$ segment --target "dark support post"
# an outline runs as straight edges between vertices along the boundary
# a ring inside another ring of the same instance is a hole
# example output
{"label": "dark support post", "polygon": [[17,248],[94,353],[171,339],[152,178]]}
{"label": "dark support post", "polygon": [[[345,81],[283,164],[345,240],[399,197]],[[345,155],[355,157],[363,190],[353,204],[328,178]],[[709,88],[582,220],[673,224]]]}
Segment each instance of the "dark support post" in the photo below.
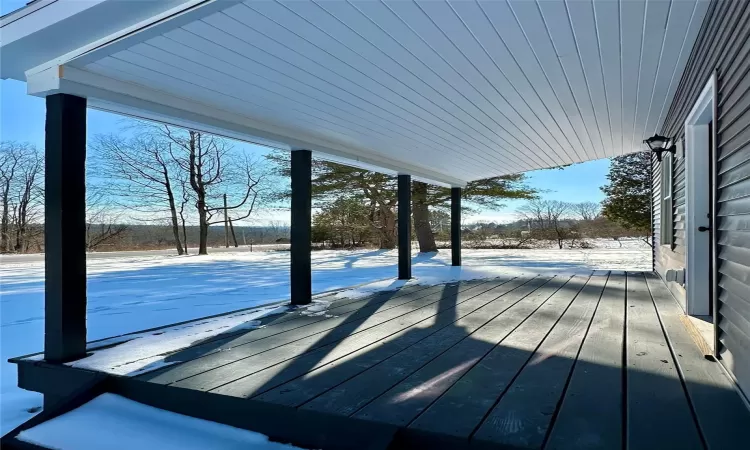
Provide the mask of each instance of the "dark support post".
{"label": "dark support post", "polygon": [[452,266],[461,266],[461,201],[462,189],[454,186],[451,190],[451,240],[452,262]]}
{"label": "dark support post", "polygon": [[296,150],[292,152],[291,163],[291,304],[296,305],[302,305],[311,303],[311,218],[311,150]]}
{"label": "dark support post", "polygon": [[411,175],[398,175],[398,267],[399,279],[411,279]]}
{"label": "dark support post", "polygon": [[65,94],[56,94],[46,97],[45,178],[45,339],[44,354],[47,361],[59,363],[78,359],[86,355],[86,236],[85,213],[86,99]]}

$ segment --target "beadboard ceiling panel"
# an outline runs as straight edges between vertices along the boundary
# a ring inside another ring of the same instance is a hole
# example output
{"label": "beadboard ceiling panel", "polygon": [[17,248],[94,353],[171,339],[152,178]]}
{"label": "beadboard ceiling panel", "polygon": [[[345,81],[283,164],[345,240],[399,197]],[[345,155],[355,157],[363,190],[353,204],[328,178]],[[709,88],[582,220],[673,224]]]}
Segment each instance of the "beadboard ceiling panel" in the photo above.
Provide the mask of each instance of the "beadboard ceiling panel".
{"label": "beadboard ceiling panel", "polygon": [[[164,20],[142,33],[132,33],[65,63],[83,79],[95,76],[100,90],[107,90],[101,79],[121,83],[120,94],[136,96],[154,93],[144,100],[158,104],[162,98],[178,99],[232,119],[234,135],[253,140],[254,131],[267,131],[277,145],[300,149],[308,141],[316,151],[354,160],[384,162],[383,167],[406,173],[429,173],[435,181],[455,184],[485,177],[527,171],[619,155],[642,149],[641,141],[660,128],[709,4],[703,0],[647,0],[603,1],[583,0],[375,1],[233,1],[171,24]],[[108,98],[109,107],[118,102]]]}

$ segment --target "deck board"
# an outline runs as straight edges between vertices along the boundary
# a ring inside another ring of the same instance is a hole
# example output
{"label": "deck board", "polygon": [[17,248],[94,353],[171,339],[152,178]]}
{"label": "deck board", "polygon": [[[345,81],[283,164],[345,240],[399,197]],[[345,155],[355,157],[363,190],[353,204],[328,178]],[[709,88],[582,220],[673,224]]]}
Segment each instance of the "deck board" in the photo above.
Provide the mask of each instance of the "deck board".
{"label": "deck board", "polygon": [[727,449],[739,442],[750,442],[750,412],[735,391],[731,381],[718,362],[706,359],[680,320],[682,312],[678,305],[670,295],[665,285],[654,274],[646,274],[646,280],[674,352],[679,370],[684,379],[686,388],[709,450]]}
{"label": "deck board", "polygon": [[661,280],[652,274],[595,272],[566,275],[533,275],[452,283],[436,286],[414,286],[357,299],[322,298],[330,303],[324,315],[311,316],[303,309],[268,319],[262,328],[202,342],[173,356],[180,363],[138,377],[141,381],[182,392],[208,391],[224,399],[239,398],[273,411],[286,411],[317,419],[385,425],[398,448],[493,448],[562,449],[740,448],[750,433],[750,413],[736,393],[732,381],[716,363],[702,358],[679,320],[680,310]]}
{"label": "deck board", "polygon": [[623,385],[623,362],[625,295],[626,277],[624,273],[612,273],[609,278],[591,325],[578,357],[564,398],[545,447],[548,450],[576,450],[580,449],[599,450],[618,449],[622,447],[623,433],[622,427],[623,415],[622,405]]}
{"label": "deck board", "polygon": [[[429,361],[430,355],[450,346],[464,338],[470,331],[479,327],[520,300],[514,291],[520,286],[532,283],[543,283],[545,279],[538,278],[534,280],[518,279],[495,288],[459,305],[456,309],[456,314],[452,317],[447,314],[428,327],[404,332],[416,336],[400,337],[374,350],[362,349],[316,369],[303,378],[287,383],[258,397],[261,400],[292,406],[298,406],[327,391],[327,395],[342,399],[346,396],[337,395],[342,389],[331,389],[347,381],[377,364],[377,369],[367,371],[367,381],[358,385],[372,393],[378,384],[389,383],[388,374],[393,372],[394,361],[399,361],[417,368],[421,361]],[[360,401],[366,401],[367,393],[358,390],[352,397]],[[409,369],[397,362],[395,371],[402,375]],[[357,384],[357,380],[353,380],[346,385]],[[343,414],[342,410],[337,410],[337,414]],[[375,379],[369,374],[376,373]]]}
{"label": "deck board", "polygon": [[[310,362],[326,363],[365,347],[372,345],[413,326],[430,320],[443,311],[452,316],[455,307],[496,286],[497,283],[486,282],[464,290],[458,286],[454,289],[445,289],[440,297],[433,297],[422,306],[416,309],[412,306],[409,311],[387,320],[371,318],[362,323],[355,333],[348,329],[335,329],[323,337],[312,337],[293,342],[257,356],[240,360],[177,383],[178,386],[196,388],[203,390],[214,390],[220,394],[246,397],[253,395],[279,378],[279,371],[296,371],[301,366],[308,370],[315,368]],[[309,353],[309,357],[304,360],[294,359],[304,353]],[[285,361],[289,363],[276,366]]]}
{"label": "deck board", "polygon": [[491,351],[527,317],[529,312],[525,310],[523,314],[500,316],[475,332],[471,339],[463,341],[391,389],[361,410],[353,415],[353,417],[404,426],[408,424],[426,409],[477,363]]}
{"label": "deck board", "polygon": [[566,385],[569,375],[600,299],[607,280],[607,276],[593,276],[588,282],[549,333],[510,387],[474,434],[473,439],[479,441],[487,441],[512,447],[533,448],[541,448],[549,426]]}
{"label": "deck board", "polygon": [[626,443],[628,449],[661,448],[688,449],[702,449],[703,445],[691,412],[689,404],[664,334],[663,334],[654,304],[643,274],[628,273],[627,282],[626,343],[626,411],[627,434]]}
{"label": "deck board", "polygon": [[331,318],[255,341],[238,343],[234,341],[228,343],[219,351],[186,362],[151,379],[155,382],[176,384],[185,387],[195,387],[193,381],[182,383],[181,382],[214,370],[225,373],[223,367],[259,355],[272,352],[271,355],[259,356],[255,360],[281,354],[293,356],[302,351],[312,351],[353,334],[437,303],[443,298],[447,298],[471,290],[481,290],[486,281],[450,285],[436,286],[387,301],[376,308],[364,308],[353,311],[351,315]]}
{"label": "deck board", "polygon": [[454,346],[468,338],[478,329],[499,316],[505,317],[513,314],[513,310],[528,304],[536,304],[543,303],[555,288],[565,281],[553,280],[545,284],[541,278],[537,283],[528,283],[499,298],[489,305],[456,322],[456,326],[443,330],[429,339],[411,347],[372,369],[327,392],[304,406],[303,409],[347,415],[352,414]]}
{"label": "deck board", "polygon": [[511,325],[516,325],[500,343],[462,378],[411,424],[412,429],[434,432],[440,432],[467,439],[483,419],[553,326],[587,282],[588,277],[579,276],[571,279],[557,291],[538,309],[528,308],[519,309],[519,315]]}
{"label": "deck board", "polygon": [[[446,289],[442,286],[431,286],[424,289],[409,288],[406,292],[394,291],[373,296],[357,302],[348,303],[331,309],[320,315],[307,315],[301,310],[287,316],[282,316],[277,320],[263,327],[230,338],[201,343],[194,345],[171,357],[181,360],[182,364],[147,373],[138,378],[164,384],[172,383],[206,370],[222,363],[228,355],[219,355],[229,348],[236,348],[252,344],[253,352],[258,353],[290,341],[326,331],[346,323],[352,323],[373,316],[385,313],[391,310],[431,296]],[[468,283],[465,288],[471,287]]]}

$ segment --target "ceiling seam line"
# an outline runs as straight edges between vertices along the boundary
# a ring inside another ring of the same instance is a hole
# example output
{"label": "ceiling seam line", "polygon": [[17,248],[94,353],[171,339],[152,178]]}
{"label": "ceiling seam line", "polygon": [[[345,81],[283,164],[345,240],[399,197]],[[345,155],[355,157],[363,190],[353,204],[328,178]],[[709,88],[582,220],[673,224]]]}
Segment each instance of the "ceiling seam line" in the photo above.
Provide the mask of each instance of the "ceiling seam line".
{"label": "ceiling seam line", "polygon": [[[501,36],[494,23],[490,18],[488,14],[479,2],[475,0],[478,7],[506,49],[507,52],[513,60],[527,84],[533,88],[533,85],[525,72],[519,63],[515,55],[511,52],[502,36]],[[534,92],[537,97],[559,130],[569,143],[571,150],[577,146],[574,143],[570,141],[569,137],[552,113],[549,109],[549,107],[539,96],[536,90]],[[575,136],[575,131],[568,120],[568,125],[570,126],[570,130]],[[576,159],[574,158],[564,150],[573,163]],[[556,96],[557,103],[561,110],[563,110],[563,108]],[[539,66],[541,73],[546,76],[541,66]],[[553,94],[554,94],[554,90],[547,82]],[[580,141],[576,134],[576,140]]]}
{"label": "ceiling seam line", "polygon": [[[586,88],[589,102],[591,104],[591,108],[599,137],[600,145],[600,154],[601,158],[606,158],[606,153],[604,149],[604,140],[602,137],[601,127],[599,125],[599,121],[598,116],[591,93],[591,89],[586,72],[583,66],[583,62],[575,31],[568,6],[567,0],[563,0],[563,4],[565,8],[568,21],[576,50],[578,56],[579,64]],[[567,73],[563,67],[563,70],[566,74],[567,79]],[[595,155],[598,153],[595,149]]]}
{"label": "ceiling seam line", "polygon": [[[674,5],[674,1],[670,0],[670,2],[665,25],[665,29],[659,55],[659,61],[657,65],[654,81],[651,91],[649,106],[643,128],[641,132],[641,137],[645,137],[651,133],[651,132],[647,130],[649,121],[653,107],[654,98],[656,94],[656,87],[659,77],[659,73],[661,69],[665,46],[667,39],[667,35],[669,28],[670,20],[672,17],[672,9]],[[674,66],[676,70],[677,61]]]}
{"label": "ceiling seam line", "polygon": [[[674,84],[677,79],[677,70],[679,66],[679,61],[686,50],[685,45],[693,24],[698,7],[699,2],[697,0],[694,4],[692,15],[684,36],[680,52],[680,57],[675,65],[667,92],[672,92],[671,98],[674,99],[676,94],[676,90],[678,86]],[[664,114],[668,102],[665,102],[660,111],[656,127],[655,133],[658,133],[664,125],[667,118]],[[687,59],[684,64],[687,65]],[[683,73],[684,71],[686,67],[683,67]],[[675,90],[673,92],[673,85]],[[690,55],[688,54],[688,60]]]}
{"label": "ceiling seam line", "polygon": [[[174,95],[162,90],[147,88],[156,92],[161,92],[167,95],[175,97],[175,98],[205,106],[213,109],[214,107],[209,104],[205,103],[201,101],[197,101],[192,97],[183,97],[180,95]],[[248,120],[261,123],[265,123],[263,121],[253,117],[242,114],[233,114],[239,117],[243,117]],[[132,116],[145,118],[143,119],[148,120],[156,120],[154,119],[148,119],[144,117],[137,115],[132,114],[128,114],[117,112],[118,114],[122,114]],[[323,146],[332,150],[336,152],[341,152],[341,150],[338,150],[334,147],[329,147],[329,144],[324,144]],[[296,140],[305,140],[310,139],[309,135],[308,137],[298,138],[300,137],[292,137],[289,139]],[[384,163],[391,165],[398,166],[398,161],[393,161],[389,162]],[[268,144],[258,143],[256,145],[262,145],[273,148],[279,148],[274,146],[269,146]],[[357,155],[352,155],[348,157],[355,159],[361,157]],[[127,81],[122,81],[116,80],[125,84],[135,84]],[[95,107],[95,109],[108,110],[112,110],[102,107]],[[370,165],[383,164],[382,160],[381,162],[370,163]],[[256,142],[249,140],[238,139],[243,141],[250,142],[255,144]],[[144,78],[137,75],[131,75],[132,77],[139,78]],[[127,95],[129,94],[124,94],[114,91],[112,91],[119,95]],[[280,128],[272,124],[267,124],[274,128]],[[181,81],[181,82],[194,85],[195,84],[185,81]],[[101,65],[97,62],[95,62],[90,65]],[[270,132],[274,134],[279,134],[279,132],[275,131]],[[318,137],[312,136],[312,139],[321,139]],[[321,144],[310,143],[315,146],[319,146]],[[232,124],[239,126],[243,125],[236,123]],[[390,169],[383,167],[384,170],[394,170]],[[323,142],[327,142],[325,138],[322,138]],[[229,136],[226,137],[233,139],[237,139]],[[439,175],[439,172],[436,172],[435,175]],[[334,142],[330,142],[330,144],[335,144]],[[249,137],[253,137],[252,135],[248,135]],[[432,178],[432,176],[428,176],[428,178]],[[111,103],[106,101],[105,101],[105,103]],[[165,122],[162,119],[161,122]],[[314,123],[311,124],[315,125]]]}
{"label": "ceiling seam line", "polygon": [[[556,98],[560,106],[563,113],[567,119],[575,136],[579,139],[580,147],[585,149],[585,145],[574,125],[572,123],[569,116],[565,113],[565,109],[560,100],[559,95],[552,84],[546,71],[540,60],[534,47],[529,39],[526,31],[521,24],[520,20],[513,8],[507,0],[503,0],[508,6],[519,28],[526,39],[527,44],[537,63],[549,86],[551,91]],[[588,154],[586,154],[587,158]]]}
{"label": "ceiling seam line", "polygon": [[[446,85],[453,88],[456,93],[476,109],[477,111],[485,116],[503,130],[507,134],[512,137],[513,135],[472,101],[468,97],[453,86],[446,80],[434,69],[428,65],[410,50],[403,46],[400,42],[396,41],[401,47],[419,61],[437,77],[441,79]],[[422,36],[418,33],[395,12],[386,3],[380,2],[393,13],[405,26],[440,58],[448,66],[469,84],[473,89],[473,86],[444,59],[433,47],[426,42]],[[476,121],[493,134],[518,151],[518,148],[497,132],[456,104],[456,106],[460,108]],[[522,162],[523,161],[514,154],[514,158]],[[530,151],[532,149],[525,148]]]}
{"label": "ceiling seam line", "polygon": [[[442,29],[416,1],[416,5],[433,25],[443,36],[447,40],[451,43],[456,51],[462,55],[469,64],[503,100],[519,117],[528,127],[533,129],[528,123],[497,89],[486,78],[481,71],[479,71],[471,59],[460,49],[456,45],[446,34]],[[426,45],[433,49],[434,52],[470,86],[506,120],[515,127],[518,131],[532,142],[535,140],[521,129],[504,113],[497,108],[485,95],[455,68],[453,64],[449,62],[435,49],[422,38],[421,38]],[[538,150],[544,153],[550,160],[547,164],[554,164],[554,162],[543,148],[536,146]],[[537,132],[537,137],[544,142],[544,139]],[[545,144],[552,149],[545,140]],[[495,121],[501,127],[503,126]]]}
{"label": "ceiling seam line", "polygon": [[[381,135],[386,138],[394,138],[378,130],[370,128],[366,126],[341,117],[333,113],[325,111],[305,103],[299,100],[277,92],[267,89],[245,80],[236,77],[203,64],[192,61],[193,63],[203,67],[217,72],[225,76],[236,80],[242,83],[247,83],[251,86],[255,86],[263,91],[286,99],[293,104],[296,103],[308,108],[315,113],[321,113],[327,115],[344,122],[343,124],[334,122],[328,119],[311,114],[297,109],[298,112],[316,117],[320,120],[324,120],[334,125],[340,126],[350,131],[357,131],[350,126],[344,125],[347,123],[371,132]],[[138,45],[146,45],[172,55],[177,58],[187,59],[187,58],[154,46],[147,41]],[[157,61],[152,57],[136,50],[132,47],[128,50],[141,56]],[[161,63],[171,66],[178,70],[180,68],[161,60]],[[370,133],[367,132],[363,133],[360,130],[359,132],[366,136]],[[336,111],[342,111],[334,107]],[[244,100],[237,97],[234,97],[240,100]],[[210,81],[210,77],[205,79]],[[202,53],[198,49],[197,52]],[[421,145],[427,145],[423,143]],[[194,72],[193,74],[197,76]]]}
{"label": "ceiling seam line", "polygon": [[[227,51],[237,55],[253,63],[268,69],[269,72],[276,73],[289,78],[303,85],[324,95],[331,95],[331,97],[336,98],[343,103],[347,104],[352,108],[356,110],[362,110],[364,109],[336,96],[325,92],[316,87],[307,84],[296,79],[253,59],[238,54],[234,50],[224,47]],[[303,96],[326,105],[338,111],[346,112],[345,110],[309,95],[299,91],[287,85],[280,84],[281,86],[298,93]],[[382,127],[387,131],[404,137],[409,140],[412,140],[422,145],[428,145],[424,141],[414,138],[411,133],[404,134],[404,133],[388,127]],[[191,49],[203,54],[219,60],[232,67],[235,67],[241,71],[245,71],[245,69],[217,56],[207,55],[204,51],[191,47]],[[432,142],[440,148],[450,149],[451,148],[444,143],[440,143],[418,133],[412,133],[415,135]],[[382,117],[369,111],[365,110],[364,111],[380,119],[386,123],[400,127],[408,132],[408,129],[392,122],[388,118]],[[214,45],[221,46],[221,45],[201,36],[195,34],[188,30],[180,29],[183,32],[191,34],[197,38],[212,42]],[[365,121],[371,121],[371,118],[362,117],[349,111],[348,113]],[[258,77],[266,80],[272,83],[276,83],[275,81],[260,74],[254,74]],[[183,45],[165,34],[160,36],[171,41],[181,45]],[[365,102],[377,108],[379,108],[370,102],[363,100]],[[229,76],[232,76],[225,71],[219,71]],[[254,84],[247,80],[239,79],[241,81]],[[161,50],[168,51],[162,48]],[[415,124],[415,127],[420,127]],[[352,96],[356,97],[353,93]],[[215,70],[219,69],[213,68]]]}
{"label": "ceiling seam line", "polygon": [[[609,103],[609,93],[607,89],[607,83],[604,71],[604,64],[602,50],[602,43],[599,31],[599,22],[597,16],[596,9],[593,2],[591,4],[594,23],[594,30],[596,35],[599,58],[600,69],[602,76],[605,103],[609,125],[610,134],[609,138],[611,149],[614,152],[614,146],[612,124],[612,115]],[[618,24],[618,30],[619,28],[619,22]]]}
{"label": "ceiling seam line", "polygon": [[[440,106],[436,104],[428,98],[414,90],[408,86],[404,84],[404,87],[411,91],[428,102],[431,103],[439,109],[443,110],[446,114],[450,115],[454,118],[473,130],[478,133],[490,142],[494,141],[476,129],[466,122],[452,114]],[[291,13],[297,15],[302,20],[308,23],[312,26],[325,34],[330,38],[346,48],[350,51],[362,58],[364,57],[356,51],[352,49],[338,39],[330,35],[324,31],[320,29],[314,24],[311,23],[304,18],[300,16],[295,12],[290,10]],[[490,153],[489,155],[501,156],[505,156],[506,161],[495,159],[496,162],[501,163],[507,163],[508,159],[506,156],[511,154],[505,152],[501,154],[495,153]],[[483,142],[479,140],[475,137],[467,133],[467,135],[488,148],[488,150],[492,151],[493,145],[488,144]],[[289,30],[285,27],[272,19],[269,18],[260,12],[256,11],[257,13],[262,15],[275,23],[291,32],[296,35],[293,31]],[[413,76],[416,77],[416,75],[412,73],[402,65],[396,61],[391,58],[392,61],[408,72]],[[460,109],[466,114],[471,117],[468,113],[449,99],[442,97],[446,99],[444,100],[451,102],[455,106]],[[384,53],[376,46],[375,46],[366,39],[361,36],[359,37],[368,42],[374,48],[378,49],[379,52]],[[514,170],[523,171],[519,168],[522,166],[516,166],[514,162],[511,166],[514,167]],[[347,28],[354,32],[349,26],[342,22],[341,22]],[[306,41],[312,45],[315,45],[310,42],[298,35],[302,39]],[[340,22],[341,21],[334,16],[331,16],[335,19]],[[436,91],[437,94],[442,96],[442,94],[438,91]],[[428,88],[432,88],[429,85],[425,84]],[[287,7],[283,5],[279,5],[285,8]],[[250,7],[244,4],[243,3],[243,6]],[[403,82],[396,80],[397,81],[403,84]],[[389,57],[385,53],[384,56]],[[366,14],[363,16],[367,18]],[[326,13],[330,14],[327,10]],[[355,32],[355,34],[359,34]]]}
{"label": "ceiling seam line", "polygon": [[[570,93],[577,110],[583,126],[588,136],[589,141],[593,148],[596,145],[589,128],[581,110],[581,106],[572,87],[569,77],[564,65],[562,64],[553,39],[546,19],[539,4],[539,0],[535,0],[535,4],[543,22],[544,23],[547,35],[558,57],[556,62],[559,66],[565,79],[566,84]],[[592,148],[595,158],[590,159],[598,159],[596,149]],[[586,150],[585,149],[587,156],[590,156]],[[601,135],[598,140],[601,142]],[[597,126],[597,134],[598,132],[598,124]]]}
{"label": "ceiling seam line", "polygon": [[[436,119],[441,120],[447,125],[454,127],[457,130],[474,140],[482,146],[486,146],[488,150],[492,150],[492,145],[483,142],[474,136],[459,129],[449,122],[439,118],[432,113],[416,104],[412,101],[404,97],[376,80],[372,80],[374,81],[395,94],[398,95],[408,102],[430,114],[432,114]],[[313,46],[320,49],[323,52],[340,61],[344,64],[361,73],[363,73],[344,61],[337,58],[333,55],[304,38],[291,30],[288,29],[274,20],[268,17],[264,14],[251,8],[244,4],[241,5],[264,17],[268,20],[276,24],[280,27],[284,29]],[[471,126],[460,119],[454,116],[440,106],[435,104],[423,95],[404,84],[405,89],[409,90],[426,101],[434,105],[457,120],[463,123],[468,127],[471,128]],[[332,36],[329,35],[322,30],[318,29],[314,24],[309,24],[325,34],[330,38],[361,58],[364,58],[358,52],[350,48]],[[500,163],[504,163],[502,160],[495,159],[496,162]],[[490,142],[492,141],[485,136],[481,135]],[[394,79],[397,82],[403,84],[400,80]],[[487,159],[487,163],[491,163],[491,160]],[[477,154],[477,157],[481,158],[481,155]],[[515,167],[515,163],[510,166]],[[363,75],[368,76],[364,72]],[[306,21],[303,17],[301,19]],[[291,12],[296,15],[292,10]]]}
{"label": "ceiling seam line", "polygon": [[[334,72],[322,65],[307,57],[310,62],[340,78],[360,88],[386,103],[391,105],[396,108],[396,111],[402,111],[406,116],[397,113],[392,110],[389,110],[353,92],[337,85],[326,79],[314,74],[303,68],[289,61],[267,52],[251,43],[233,35],[229,35],[244,44],[252,47],[272,58],[274,58],[284,64],[294,67],[300,71],[305,73],[336,89],[339,89],[347,94],[359,99],[363,102],[372,105],[387,114],[398,117],[402,120],[410,123],[414,126],[422,129],[427,133],[435,133],[435,131],[427,129],[424,125],[420,125],[414,122],[415,119],[446,133],[454,138],[455,140],[464,143],[458,145],[471,145],[460,137],[443,130],[437,125],[428,121],[403,107],[388,100],[366,87],[359,84],[348,78]],[[293,76],[284,74],[289,78],[314,89],[320,90],[320,88],[315,87]],[[305,57],[287,46],[274,40],[279,45],[300,56]],[[206,26],[227,34],[224,30],[220,30],[213,25],[202,21]],[[259,62],[253,58],[245,58],[269,68],[267,64]],[[220,45],[208,37],[195,35],[201,38]],[[440,138],[447,142],[451,141],[442,135]],[[183,29],[185,32],[195,34],[192,31]],[[280,73],[279,70],[270,68],[275,72]],[[257,30],[253,30],[254,32],[265,35]],[[386,87],[381,85],[383,88],[393,92]],[[229,49],[227,50],[236,53],[234,50]],[[226,16],[230,20],[233,18]],[[437,120],[443,120],[436,117]],[[456,145],[454,142],[450,145]],[[338,98],[342,101],[346,100]],[[410,103],[407,99],[403,99]],[[269,40],[273,38],[268,37]]]}
{"label": "ceiling seam line", "polygon": [[[529,111],[549,136],[556,144],[556,146],[564,150],[564,146],[551,132],[544,122],[538,116],[518,92],[502,70],[497,65],[496,61],[492,57],[473,31],[458,13],[450,2],[446,2],[448,6],[467,31],[472,37],[479,48],[481,48],[488,60],[491,61],[499,73],[518,96]],[[513,105],[483,73],[472,63],[475,68],[485,80],[504,100],[524,122],[529,128],[534,129],[534,128],[527,118],[520,112]],[[544,142],[555,155],[558,158],[562,157],[548,141],[537,132],[537,136]],[[464,56],[470,61],[469,56]]]}
{"label": "ceiling seam line", "polygon": [[[455,91],[455,93],[479,111],[486,115],[483,111],[456,89],[433,69],[429,66],[410,50],[404,46],[387,31],[383,28],[354,4],[347,2],[353,7],[364,17],[391,39],[394,43],[400,47],[407,53],[414,57],[418,61],[435,76],[441,80],[444,84]],[[514,149],[519,150],[516,146],[507,141],[507,139],[495,132],[485,124],[478,120],[463,107],[457,104],[454,100],[450,99],[430,85],[425,84],[430,88],[436,91],[439,95],[459,109],[465,114]],[[389,55],[384,54],[393,62],[416,78],[420,78],[398,61],[394,59]],[[401,20],[401,23],[411,31],[416,36],[422,39],[419,35],[394,12],[386,5],[384,5],[393,15]],[[454,117],[479,133],[489,140],[493,140],[483,133],[454,115]],[[384,52],[369,40],[361,36],[365,40],[371,45],[382,53]],[[350,27],[336,17],[337,20],[350,29]],[[438,108],[445,109],[433,102]],[[515,160],[521,161],[513,154]],[[507,130],[503,130],[508,134]]]}
{"label": "ceiling seam line", "polygon": [[648,14],[648,8],[649,4],[646,2],[644,9],[643,17],[641,23],[641,41],[639,57],[638,74],[636,93],[636,102],[633,114],[633,128],[631,134],[631,145],[635,143],[635,133],[637,114],[639,102],[639,98],[638,93],[640,91],[640,87],[642,67],[643,50],[645,38],[646,29],[645,25],[646,17]]}
{"label": "ceiling seam line", "polygon": [[[318,127],[326,129],[349,140],[357,140],[355,136],[347,133],[353,130],[341,126],[327,119],[295,109],[295,113],[304,117],[311,117],[313,121],[302,119],[303,122],[307,122],[314,127]],[[156,70],[143,68],[144,67],[127,60],[121,60],[124,62],[144,69],[153,71],[170,77],[185,83],[199,87],[214,92],[218,95],[231,98],[235,101],[240,102],[245,102],[253,104],[258,108],[274,112],[272,108],[243,99],[229,96],[205,86],[201,86],[189,81],[180,79]],[[327,122],[335,128],[322,126],[320,122]],[[148,56],[140,55],[145,58],[155,61]],[[258,121],[256,118],[245,116],[253,120]],[[200,102],[212,108],[214,108],[214,106]],[[337,130],[336,127],[342,128],[344,130]],[[170,66],[176,69],[180,69],[174,66]],[[381,141],[382,139],[375,138],[376,140]],[[111,58],[118,59],[114,57],[110,56]],[[348,144],[344,144],[345,148]],[[203,81],[209,81],[205,79]],[[386,142],[382,142],[384,145]]]}

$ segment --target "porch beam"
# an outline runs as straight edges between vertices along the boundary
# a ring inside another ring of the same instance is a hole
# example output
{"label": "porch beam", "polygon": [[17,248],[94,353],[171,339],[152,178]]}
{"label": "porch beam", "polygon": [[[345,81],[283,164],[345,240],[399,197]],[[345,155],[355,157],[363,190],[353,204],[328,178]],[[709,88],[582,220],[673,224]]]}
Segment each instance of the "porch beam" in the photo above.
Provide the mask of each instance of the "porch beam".
{"label": "porch beam", "polygon": [[451,190],[451,242],[452,266],[462,266],[461,255],[461,201],[462,189],[458,187],[453,187]]}
{"label": "porch beam", "polygon": [[86,99],[66,94],[56,94],[46,97],[45,154],[45,334],[44,355],[46,361],[58,363],[76,360],[86,355],[86,306],[87,300],[86,271],[85,176],[86,142]]}
{"label": "porch beam", "polygon": [[398,175],[398,182],[397,186],[398,192],[398,279],[409,279],[412,277],[411,270],[411,175]]}
{"label": "porch beam", "polygon": [[311,302],[312,289],[311,284],[311,179],[311,150],[294,150],[291,156],[291,272],[291,304],[296,305],[305,305]]}

